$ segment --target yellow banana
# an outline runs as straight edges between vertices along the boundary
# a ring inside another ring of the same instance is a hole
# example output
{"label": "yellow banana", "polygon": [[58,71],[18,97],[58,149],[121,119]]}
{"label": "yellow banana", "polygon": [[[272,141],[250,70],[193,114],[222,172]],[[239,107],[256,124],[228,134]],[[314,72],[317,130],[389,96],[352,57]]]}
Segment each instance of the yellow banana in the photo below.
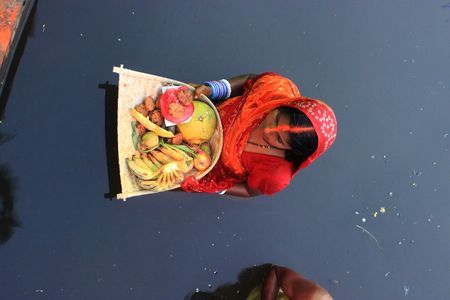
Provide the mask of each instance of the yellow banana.
{"label": "yellow banana", "polygon": [[151,121],[146,117],[133,108],[130,111],[131,115],[141,124],[147,129],[151,131],[152,131],[159,136],[163,137],[170,138],[174,137],[174,134],[170,131],[168,131],[162,128]]}
{"label": "yellow banana", "polygon": [[161,164],[158,160],[149,153],[148,152],[147,156],[157,168],[161,168],[162,165]]}
{"label": "yellow banana", "polygon": [[156,180],[145,180],[137,179],[137,182],[139,186],[143,189],[150,190],[154,190],[157,186]]}
{"label": "yellow banana", "polygon": [[155,172],[157,172],[159,168],[154,164],[153,163],[147,156],[148,155],[143,154],[141,158],[145,165],[151,170]]}
{"label": "yellow banana", "polygon": [[165,164],[169,163],[173,161],[170,157],[166,156],[165,154],[161,152],[156,150],[152,150],[150,153],[160,162],[163,164]]}
{"label": "yellow banana", "polygon": [[182,160],[186,159],[185,156],[178,153],[172,149],[168,147],[164,147],[159,148],[160,151],[171,158],[175,160]]}
{"label": "yellow banana", "polygon": [[186,173],[190,171],[193,167],[193,158],[181,150],[168,144],[163,144],[163,147],[160,148],[161,151],[167,155],[177,160],[176,162],[180,170],[184,173]]}
{"label": "yellow banana", "polygon": [[142,160],[139,156],[135,155],[132,158],[133,161],[139,166],[145,169],[145,168],[149,168],[147,166]]}
{"label": "yellow banana", "polygon": [[144,168],[137,164],[134,160],[127,158],[126,161],[129,168],[133,174],[134,174],[138,177],[145,180],[149,180],[154,178],[160,173],[158,172],[153,172],[149,169],[148,168]]}

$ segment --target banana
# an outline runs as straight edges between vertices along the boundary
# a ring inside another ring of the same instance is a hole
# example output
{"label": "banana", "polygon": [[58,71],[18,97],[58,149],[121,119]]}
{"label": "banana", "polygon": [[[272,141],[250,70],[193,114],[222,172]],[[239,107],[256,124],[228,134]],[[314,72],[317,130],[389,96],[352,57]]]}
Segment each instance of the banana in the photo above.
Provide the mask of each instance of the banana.
{"label": "banana", "polygon": [[170,157],[167,156],[163,153],[157,150],[154,150],[150,152],[157,160],[163,164],[165,164],[169,163],[173,161]]}
{"label": "banana", "polygon": [[149,169],[146,167],[144,168],[136,163],[134,160],[127,158],[126,161],[129,168],[132,172],[134,174],[138,177],[145,180],[149,180],[154,178],[159,175],[159,172],[153,172]]}
{"label": "banana", "polygon": [[161,190],[166,188],[166,178],[167,174],[165,173],[163,173],[157,180],[157,185]]}
{"label": "banana", "polygon": [[162,128],[151,121],[146,117],[133,108],[130,111],[131,115],[141,124],[147,129],[151,131],[152,131],[159,136],[163,137],[170,138],[174,137],[174,134],[170,131],[168,131]]}
{"label": "banana", "polygon": [[176,160],[177,165],[182,172],[185,173],[189,172],[193,167],[193,158],[187,154],[183,151],[169,144],[163,144],[163,147],[160,148],[161,151],[168,156]]}
{"label": "banana", "polygon": [[147,156],[157,168],[161,168],[162,165],[161,164],[158,160],[149,153],[148,152]]}
{"label": "banana", "polygon": [[135,155],[132,158],[132,159],[136,164],[145,169],[148,168],[147,166],[142,160],[139,156]]}
{"label": "banana", "polygon": [[155,190],[156,187],[157,189],[157,185],[156,180],[145,180],[137,179],[137,182],[139,186],[143,189],[150,190]]}
{"label": "banana", "polygon": [[183,160],[187,159],[186,158],[185,156],[178,152],[177,152],[164,144],[159,150],[167,156],[168,156],[173,159],[178,161]]}
{"label": "banana", "polygon": [[156,172],[160,169],[154,164],[153,163],[148,157],[147,155],[143,154],[141,157],[141,159],[148,168],[153,171]]}

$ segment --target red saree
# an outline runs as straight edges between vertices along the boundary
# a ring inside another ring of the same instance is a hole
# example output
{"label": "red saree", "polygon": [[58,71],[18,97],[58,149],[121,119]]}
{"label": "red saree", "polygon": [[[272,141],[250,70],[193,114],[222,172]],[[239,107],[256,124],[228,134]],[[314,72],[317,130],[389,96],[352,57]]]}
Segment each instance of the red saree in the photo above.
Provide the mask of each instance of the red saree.
{"label": "red saree", "polygon": [[221,156],[217,164],[206,176],[199,180],[192,177],[187,178],[182,184],[184,191],[216,193],[230,188],[238,182],[245,182],[248,176],[241,159],[242,154],[250,133],[267,115],[271,111],[281,106],[289,106],[297,108],[307,115],[311,121],[318,136],[318,148],[299,168],[292,176],[301,169],[306,167],[330,147],[336,136],[337,126],[333,111],[325,104],[318,100],[302,97],[296,85],[286,78],[274,73],[265,73],[246,82],[242,96],[238,96],[227,100],[222,104],[218,108],[224,130],[224,142]]}

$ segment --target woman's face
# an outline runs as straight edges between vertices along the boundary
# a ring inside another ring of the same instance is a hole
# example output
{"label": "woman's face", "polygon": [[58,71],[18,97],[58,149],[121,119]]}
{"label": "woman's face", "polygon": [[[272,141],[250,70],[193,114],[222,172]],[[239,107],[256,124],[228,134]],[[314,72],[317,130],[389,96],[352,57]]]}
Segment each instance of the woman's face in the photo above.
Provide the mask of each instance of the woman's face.
{"label": "woman's face", "polygon": [[282,115],[278,109],[274,109],[276,110],[271,111],[261,123],[261,127],[263,131],[262,137],[265,142],[271,146],[278,149],[287,150],[291,149],[289,142],[289,131],[281,129],[289,128],[290,119],[289,115]]}

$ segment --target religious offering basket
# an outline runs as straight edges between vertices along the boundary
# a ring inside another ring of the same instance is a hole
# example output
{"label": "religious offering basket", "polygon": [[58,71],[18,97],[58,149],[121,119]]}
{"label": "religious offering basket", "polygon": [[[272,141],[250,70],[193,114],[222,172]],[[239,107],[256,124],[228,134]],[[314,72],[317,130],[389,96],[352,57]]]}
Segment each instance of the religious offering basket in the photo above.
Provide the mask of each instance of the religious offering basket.
{"label": "religious offering basket", "polygon": [[[213,169],[221,154],[223,143],[223,129],[219,114],[213,103],[206,96],[201,95],[199,99],[193,99],[194,88],[182,82],[158,76],[126,69],[122,66],[113,68],[113,72],[119,74],[118,93],[117,126],[118,142],[118,160],[120,173],[121,191],[116,198],[125,200],[131,197],[162,192],[179,188],[184,179],[190,176],[200,179]],[[184,120],[177,123],[173,123],[163,116],[170,116],[171,120]]]}

